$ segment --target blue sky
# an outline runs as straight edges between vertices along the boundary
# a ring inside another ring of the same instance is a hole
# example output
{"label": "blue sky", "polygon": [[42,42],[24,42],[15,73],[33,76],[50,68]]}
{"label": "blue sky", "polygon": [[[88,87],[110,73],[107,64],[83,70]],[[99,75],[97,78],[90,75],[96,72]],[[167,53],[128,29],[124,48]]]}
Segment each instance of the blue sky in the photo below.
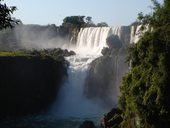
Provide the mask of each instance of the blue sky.
{"label": "blue sky", "polygon": [[[111,26],[124,25],[128,25],[135,21],[139,12],[143,12],[146,13],[151,12],[151,0],[5,0],[5,1],[9,6],[13,5],[17,6],[18,10],[12,15],[19,19],[25,24],[42,24],[40,25],[53,24],[60,25],[62,24],[62,20],[67,16],[78,15],[91,16],[94,23],[105,22],[106,22]],[[161,1],[163,0],[158,0]]]}

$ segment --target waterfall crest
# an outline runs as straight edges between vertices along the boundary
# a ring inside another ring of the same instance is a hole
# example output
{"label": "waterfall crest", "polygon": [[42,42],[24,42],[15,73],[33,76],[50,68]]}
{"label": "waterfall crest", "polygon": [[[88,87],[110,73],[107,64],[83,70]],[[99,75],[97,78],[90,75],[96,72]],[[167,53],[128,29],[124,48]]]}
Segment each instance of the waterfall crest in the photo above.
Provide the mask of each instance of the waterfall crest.
{"label": "waterfall crest", "polygon": [[85,28],[81,28],[80,33],[79,31],[76,47],[76,52],[82,54],[86,54],[101,55],[101,50],[104,48],[102,47],[107,47],[106,40],[108,36],[113,35],[117,35],[119,38],[121,35],[121,33],[123,26],[119,27],[120,26],[116,27],[93,27]]}

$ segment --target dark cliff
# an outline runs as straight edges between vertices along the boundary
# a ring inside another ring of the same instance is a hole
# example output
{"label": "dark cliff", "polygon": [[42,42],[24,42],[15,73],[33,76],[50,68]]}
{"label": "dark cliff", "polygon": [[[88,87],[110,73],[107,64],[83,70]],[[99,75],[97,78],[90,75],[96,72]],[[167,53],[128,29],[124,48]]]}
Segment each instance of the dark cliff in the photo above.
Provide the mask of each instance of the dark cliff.
{"label": "dark cliff", "polygon": [[0,116],[15,116],[22,115],[33,114],[41,112],[45,112],[52,102],[55,100],[56,94],[60,87],[61,83],[63,80],[67,75],[67,68],[64,61],[62,59],[60,60],[54,60],[54,59],[50,57],[34,56],[4,56],[0,57],[0,72],[1,70],[0,77]]}

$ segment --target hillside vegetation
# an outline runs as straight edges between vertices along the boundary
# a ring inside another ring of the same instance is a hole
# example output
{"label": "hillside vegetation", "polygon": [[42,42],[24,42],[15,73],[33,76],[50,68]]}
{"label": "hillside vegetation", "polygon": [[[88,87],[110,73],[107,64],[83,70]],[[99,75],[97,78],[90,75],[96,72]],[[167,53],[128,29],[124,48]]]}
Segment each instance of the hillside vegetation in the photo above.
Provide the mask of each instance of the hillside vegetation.
{"label": "hillside vegetation", "polygon": [[152,1],[154,5],[153,9],[154,11],[151,15],[146,15],[140,14],[139,17],[140,21],[143,25],[144,30],[145,26],[149,24],[148,30],[141,38],[137,44],[133,44],[129,49],[129,55],[128,59],[131,64],[131,68],[128,73],[124,76],[123,80],[123,84],[121,88],[121,92],[122,94],[119,100],[120,107],[123,111],[123,121],[119,127],[126,128],[124,127],[132,128],[136,127],[141,128],[168,128],[170,125],[170,105],[169,101],[170,97],[170,85],[169,87],[170,79],[170,58],[169,60],[170,52],[170,0],[165,0],[162,6],[157,1],[153,0]]}

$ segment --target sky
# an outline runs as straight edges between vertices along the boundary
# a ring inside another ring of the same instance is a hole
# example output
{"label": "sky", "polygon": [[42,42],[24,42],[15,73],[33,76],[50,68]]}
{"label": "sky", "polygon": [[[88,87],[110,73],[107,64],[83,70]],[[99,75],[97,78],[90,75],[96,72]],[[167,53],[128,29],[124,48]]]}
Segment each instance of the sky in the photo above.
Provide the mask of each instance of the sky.
{"label": "sky", "polygon": [[[19,9],[11,16],[17,17],[16,18],[21,20],[24,24],[38,24],[43,25],[52,24],[61,25],[63,20],[66,16],[73,16],[78,15],[91,16],[94,23],[105,22],[109,24],[111,26],[115,26],[128,25],[135,21],[137,19],[138,13],[142,12],[146,14],[152,11],[153,10],[149,7],[153,4],[151,4],[151,0],[5,0],[5,3],[9,6],[15,6]],[[160,1],[162,0],[157,0]]]}

